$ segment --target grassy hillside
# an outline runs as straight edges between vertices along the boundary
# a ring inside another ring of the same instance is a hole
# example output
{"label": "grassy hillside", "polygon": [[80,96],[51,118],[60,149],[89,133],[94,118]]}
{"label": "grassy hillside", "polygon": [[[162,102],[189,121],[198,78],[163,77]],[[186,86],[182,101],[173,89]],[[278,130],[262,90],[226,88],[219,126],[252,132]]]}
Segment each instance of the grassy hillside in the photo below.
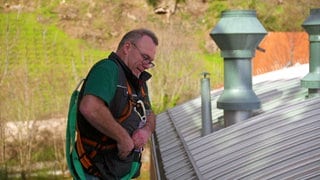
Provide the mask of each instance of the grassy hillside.
{"label": "grassy hillside", "polygon": [[[125,1],[106,1],[102,0],[88,1],[83,0],[77,1],[71,0],[66,1],[52,0],[45,2],[40,1],[5,1],[1,7],[1,21],[0,32],[1,48],[0,87],[2,91],[2,97],[1,119],[5,120],[28,119],[39,119],[65,115],[68,96],[78,80],[83,77],[94,62],[106,56],[111,51],[115,49],[118,42],[124,33],[132,28],[145,27],[155,30],[160,40],[156,62],[157,67],[150,72],[155,75],[150,85],[155,111],[159,112],[199,95],[199,86],[200,74],[205,71],[211,72],[212,88],[222,85],[222,61],[217,48],[209,36],[210,32],[219,19],[221,12],[227,9],[257,9],[258,17],[266,28],[272,30],[284,29],[301,30],[301,23],[308,14],[310,8],[320,5],[318,1],[299,1],[303,6],[294,6],[298,1],[287,2],[267,1],[210,1],[203,3],[203,1],[180,1],[174,14],[168,19],[166,15],[158,15],[153,12],[156,3],[146,3],[155,1],[143,1],[139,0]],[[13,110],[18,108],[22,112],[30,111],[28,117],[19,115]],[[294,23],[283,24],[282,18],[287,20],[295,18]],[[285,14],[291,9],[301,12],[301,14]],[[9,108],[11,104],[16,108]],[[30,107],[26,111],[24,107]]]}
{"label": "grassy hillside", "polygon": [[[9,177],[5,174],[19,173],[23,179],[36,169],[36,164],[45,162],[47,170],[65,170],[64,145],[64,137],[63,135],[56,139],[56,134],[52,134],[43,130],[31,120],[55,118],[60,117],[66,117],[69,97],[71,92],[81,78],[86,74],[88,66],[90,66],[98,59],[104,57],[104,52],[91,48],[82,41],[71,38],[53,24],[43,24],[38,22],[36,16],[31,13],[12,13],[0,14],[0,60],[0,96],[1,100],[0,111],[1,158],[0,165],[0,179]],[[12,134],[6,130],[6,122],[9,121],[13,122],[24,121],[28,122],[24,125],[18,126],[18,133]],[[7,141],[6,137],[10,137],[15,141]],[[57,132],[57,134],[64,134],[64,132]],[[39,140],[39,136],[44,138]]]}
{"label": "grassy hillside", "polygon": [[68,96],[79,80],[87,72],[87,68],[98,59],[104,57],[104,52],[89,47],[83,42],[68,37],[64,32],[60,30],[54,25],[44,25],[38,22],[35,15],[30,13],[7,13],[5,14],[0,14],[1,22],[0,26],[6,28],[1,28],[1,34],[0,38],[1,48],[0,56],[1,60],[1,77],[0,81],[1,95],[1,120],[13,120],[42,119],[52,117],[63,116],[66,112]]}

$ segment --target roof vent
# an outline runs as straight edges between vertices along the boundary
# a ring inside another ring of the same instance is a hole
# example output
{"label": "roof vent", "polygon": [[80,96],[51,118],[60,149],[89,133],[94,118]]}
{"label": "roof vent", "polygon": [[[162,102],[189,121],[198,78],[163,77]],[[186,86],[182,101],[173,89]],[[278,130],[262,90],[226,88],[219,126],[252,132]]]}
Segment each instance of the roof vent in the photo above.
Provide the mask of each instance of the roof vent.
{"label": "roof vent", "polygon": [[210,85],[210,79],[208,76],[211,74],[207,72],[203,72],[203,77],[201,80],[201,105],[202,123],[202,130],[201,135],[204,136],[210,134],[212,131],[212,117],[211,104]]}
{"label": "roof vent", "polygon": [[221,55],[224,59],[224,89],[223,94],[218,98],[217,107],[224,110],[224,120],[225,126],[228,126],[252,116],[252,109],[260,109],[260,101],[252,89],[252,70],[251,59],[255,56],[255,51],[261,41],[267,33],[265,29],[257,19],[255,10],[230,10],[222,12],[222,17],[214,29],[211,31],[210,36],[216,43],[221,50]]}
{"label": "roof vent", "polygon": [[320,9],[311,9],[310,12],[310,16],[306,19],[302,25],[302,26],[306,31],[309,35],[309,42],[310,46],[309,47],[310,49],[309,72],[301,81],[301,85],[304,87],[308,88],[308,95],[307,97],[311,98],[309,97],[319,96],[320,94]]}

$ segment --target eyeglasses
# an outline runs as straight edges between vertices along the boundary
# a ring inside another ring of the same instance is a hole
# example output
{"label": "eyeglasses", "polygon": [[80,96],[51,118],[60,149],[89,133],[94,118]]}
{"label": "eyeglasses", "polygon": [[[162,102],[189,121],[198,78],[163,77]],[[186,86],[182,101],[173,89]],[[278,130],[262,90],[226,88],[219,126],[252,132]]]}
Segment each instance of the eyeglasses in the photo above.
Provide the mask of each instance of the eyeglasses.
{"label": "eyeglasses", "polygon": [[152,68],[156,65],[153,63],[152,62],[150,56],[141,52],[141,50],[137,47],[138,46],[134,43],[131,44],[136,48],[143,60],[144,61],[142,61],[144,65],[148,65],[148,68]]}

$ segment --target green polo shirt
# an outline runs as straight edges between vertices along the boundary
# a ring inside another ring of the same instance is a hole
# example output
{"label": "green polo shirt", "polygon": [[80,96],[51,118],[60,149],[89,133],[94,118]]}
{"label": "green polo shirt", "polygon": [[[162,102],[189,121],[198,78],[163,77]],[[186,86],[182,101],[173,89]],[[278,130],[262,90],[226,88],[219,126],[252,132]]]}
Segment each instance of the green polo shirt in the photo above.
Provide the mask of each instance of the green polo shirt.
{"label": "green polo shirt", "polygon": [[90,94],[96,96],[100,98],[108,105],[109,105],[115,94],[117,83],[118,85],[118,68],[115,62],[108,60],[105,59],[98,62],[98,63],[94,65],[89,74],[86,81],[86,85],[84,91],[84,95]]}

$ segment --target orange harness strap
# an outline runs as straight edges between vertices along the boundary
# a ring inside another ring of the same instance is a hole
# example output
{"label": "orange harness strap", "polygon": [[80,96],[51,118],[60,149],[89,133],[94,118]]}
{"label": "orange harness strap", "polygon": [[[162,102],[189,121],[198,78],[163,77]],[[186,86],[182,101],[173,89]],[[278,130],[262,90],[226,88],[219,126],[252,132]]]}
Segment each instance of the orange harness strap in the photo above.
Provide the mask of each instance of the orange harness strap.
{"label": "orange harness strap", "polygon": [[[106,150],[116,148],[116,144],[103,145],[95,141],[80,136],[80,133],[77,128],[77,138],[76,145],[79,158],[80,161],[82,165],[88,172],[89,173],[94,175],[95,176],[101,177],[101,176],[97,168],[91,163],[93,158],[96,156],[98,151]],[[132,111],[135,104],[134,100],[132,98],[132,90],[128,82],[127,81],[128,94],[130,98],[130,99],[128,104],[123,111],[121,116],[116,120],[120,123],[121,123],[129,117]],[[83,147],[83,143],[84,144],[91,146],[96,148],[94,150],[88,154]],[[105,142],[108,138],[106,136],[101,140]],[[142,95],[145,96],[145,93],[142,87]]]}
{"label": "orange harness strap", "polygon": [[134,103],[135,102],[131,99],[132,97],[132,90],[128,82],[127,81],[127,86],[129,98],[130,98],[129,102],[129,106],[126,106],[122,113],[122,115],[116,120],[120,123],[121,123],[129,117],[133,109]]}
{"label": "orange harness strap", "polygon": [[[91,156],[95,155],[96,153],[96,151],[94,151],[88,155],[87,154],[84,149],[83,146],[82,141],[80,135],[80,133],[77,133],[77,138],[76,145],[79,158],[80,161],[82,165],[89,173],[94,175],[95,176],[99,176],[100,178],[100,173],[98,171],[93,165],[91,162]],[[94,154],[92,153],[95,152]]]}

